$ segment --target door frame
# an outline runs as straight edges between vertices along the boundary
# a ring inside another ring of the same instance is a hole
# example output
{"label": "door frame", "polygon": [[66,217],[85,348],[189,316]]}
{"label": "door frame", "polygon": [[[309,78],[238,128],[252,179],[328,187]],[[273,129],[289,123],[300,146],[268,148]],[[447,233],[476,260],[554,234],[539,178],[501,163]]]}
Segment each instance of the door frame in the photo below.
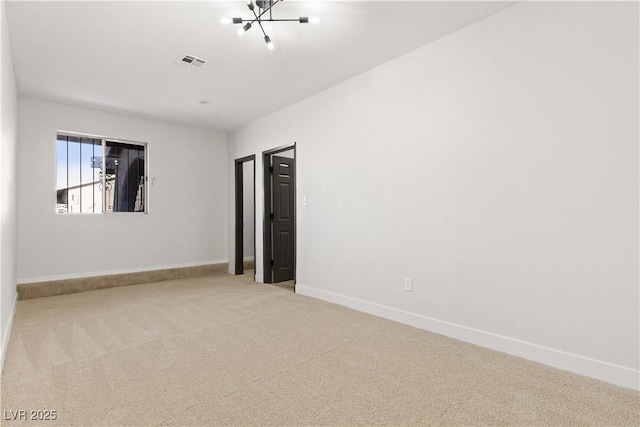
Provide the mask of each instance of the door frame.
{"label": "door frame", "polygon": [[[271,186],[271,156],[286,151],[293,149],[294,155],[294,177],[293,184],[294,200],[297,200],[296,193],[296,175],[297,163],[296,142],[292,142],[294,143],[278,147],[262,152],[263,168],[263,188],[264,192],[263,215],[263,279],[264,283],[273,283],[273,269],[271,264],[272,252],[272,247],[271,224],[270,220],[272,195]],[[293,226],[293,242],[294,286],[296,282],[297,270],[296,266],[297,260],[297,216],[296,207],[297,203],[294,203],[293,212],[294,217]]]}
{"label": "door frame", "polygon": [[256,223],[255,219],[256,207],[256,168],[255,155],[250,155],[235,160],[235,255],[234,274],[237,275],[243,274],[244,270],[244,211],[243,184],[244,180],[243,171],[243,163],[253,161],[253,199],[254,219],[253,223],[254,233],[253,232],[254,240],[254,282],[255,280],[256,238],[255,240]]}

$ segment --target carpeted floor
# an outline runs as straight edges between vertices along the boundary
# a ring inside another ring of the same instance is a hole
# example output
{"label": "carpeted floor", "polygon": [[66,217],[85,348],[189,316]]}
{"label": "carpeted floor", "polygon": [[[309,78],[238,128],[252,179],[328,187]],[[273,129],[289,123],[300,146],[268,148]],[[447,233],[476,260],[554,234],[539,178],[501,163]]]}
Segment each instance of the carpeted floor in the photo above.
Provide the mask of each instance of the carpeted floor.
{"label": "carpeted floor", "polygon": [[[201,278],[123,287],[68,295],[20,301],[2,377],[2,425],[381,425],[640,425],[639,393],[450,339],[421,330],[292,293],[289,289],[251,283],[252,275]],[[56,411],[56,421],[7,421],[26,410],[26,416],[46,414],[31,411]]]}

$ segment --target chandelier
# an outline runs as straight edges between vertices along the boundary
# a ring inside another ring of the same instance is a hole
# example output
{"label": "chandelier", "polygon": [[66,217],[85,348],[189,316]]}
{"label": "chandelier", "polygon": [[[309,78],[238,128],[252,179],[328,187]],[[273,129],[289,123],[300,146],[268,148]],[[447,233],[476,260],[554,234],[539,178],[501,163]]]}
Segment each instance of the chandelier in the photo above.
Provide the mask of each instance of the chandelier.
{"label": "chandelier", "polygon": [[297,22],[304,24],[311,22],[318,23],[320,19],[316,18],[303,17],[286,19],[274,19],[272,10],[274,6],[284,0],[256,0],[254,5],[253,0],[247,0],[247,8],[253,13],[253,18],[245,19],[240,17],[226,18],[222,18],[221,21],[224,24],[232,23],[242,25],[238,30],[238,35],[241,36],[251,29],[253,25],[257,23],[263,33],[265,42],[268,49],[273,50],[274,45],[270,38],[266,33],[262,24],[265,22]]}

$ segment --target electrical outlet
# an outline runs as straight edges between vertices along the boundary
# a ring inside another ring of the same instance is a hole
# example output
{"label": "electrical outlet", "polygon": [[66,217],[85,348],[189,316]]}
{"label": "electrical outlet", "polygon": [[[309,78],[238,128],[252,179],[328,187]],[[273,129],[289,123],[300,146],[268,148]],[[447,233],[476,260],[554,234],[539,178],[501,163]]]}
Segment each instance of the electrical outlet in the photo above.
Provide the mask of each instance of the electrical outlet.
{"label": "electrical outlet", "polygon": [[411,277],[405,277],[404,280],[404,290],[408,292],[412,292],[413,288],[413,284],[412,279]]}

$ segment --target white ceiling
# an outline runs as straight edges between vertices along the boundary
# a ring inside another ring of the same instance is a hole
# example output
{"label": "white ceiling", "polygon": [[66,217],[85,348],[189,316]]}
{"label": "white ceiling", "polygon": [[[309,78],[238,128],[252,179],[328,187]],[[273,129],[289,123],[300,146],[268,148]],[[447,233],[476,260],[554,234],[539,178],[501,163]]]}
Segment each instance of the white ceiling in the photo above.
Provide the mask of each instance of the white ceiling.
{"label": "white ceiling", "polygon": [[[146,118],[218,130],[226,132],[301,100],[371,68],[495,13],[511,4],[504,2],[297,1],[287,0],[273,7],[274,19],[316,15],[321,18],[321,24],[273,23],[264,26],[277,48],[273,51],[267,50],[259,28],[253,28],[241,38],[236,35],[237,26],[220,24],[220,17],[250,16],[244,0],[234,1],[57,2],[6,2],[10,36],[19,94]],[[194,71],[175,64],[176,59],[187,52],[211,61],[200,70]],[[195,106],[193,100],[207,100],[210,104]]]}

